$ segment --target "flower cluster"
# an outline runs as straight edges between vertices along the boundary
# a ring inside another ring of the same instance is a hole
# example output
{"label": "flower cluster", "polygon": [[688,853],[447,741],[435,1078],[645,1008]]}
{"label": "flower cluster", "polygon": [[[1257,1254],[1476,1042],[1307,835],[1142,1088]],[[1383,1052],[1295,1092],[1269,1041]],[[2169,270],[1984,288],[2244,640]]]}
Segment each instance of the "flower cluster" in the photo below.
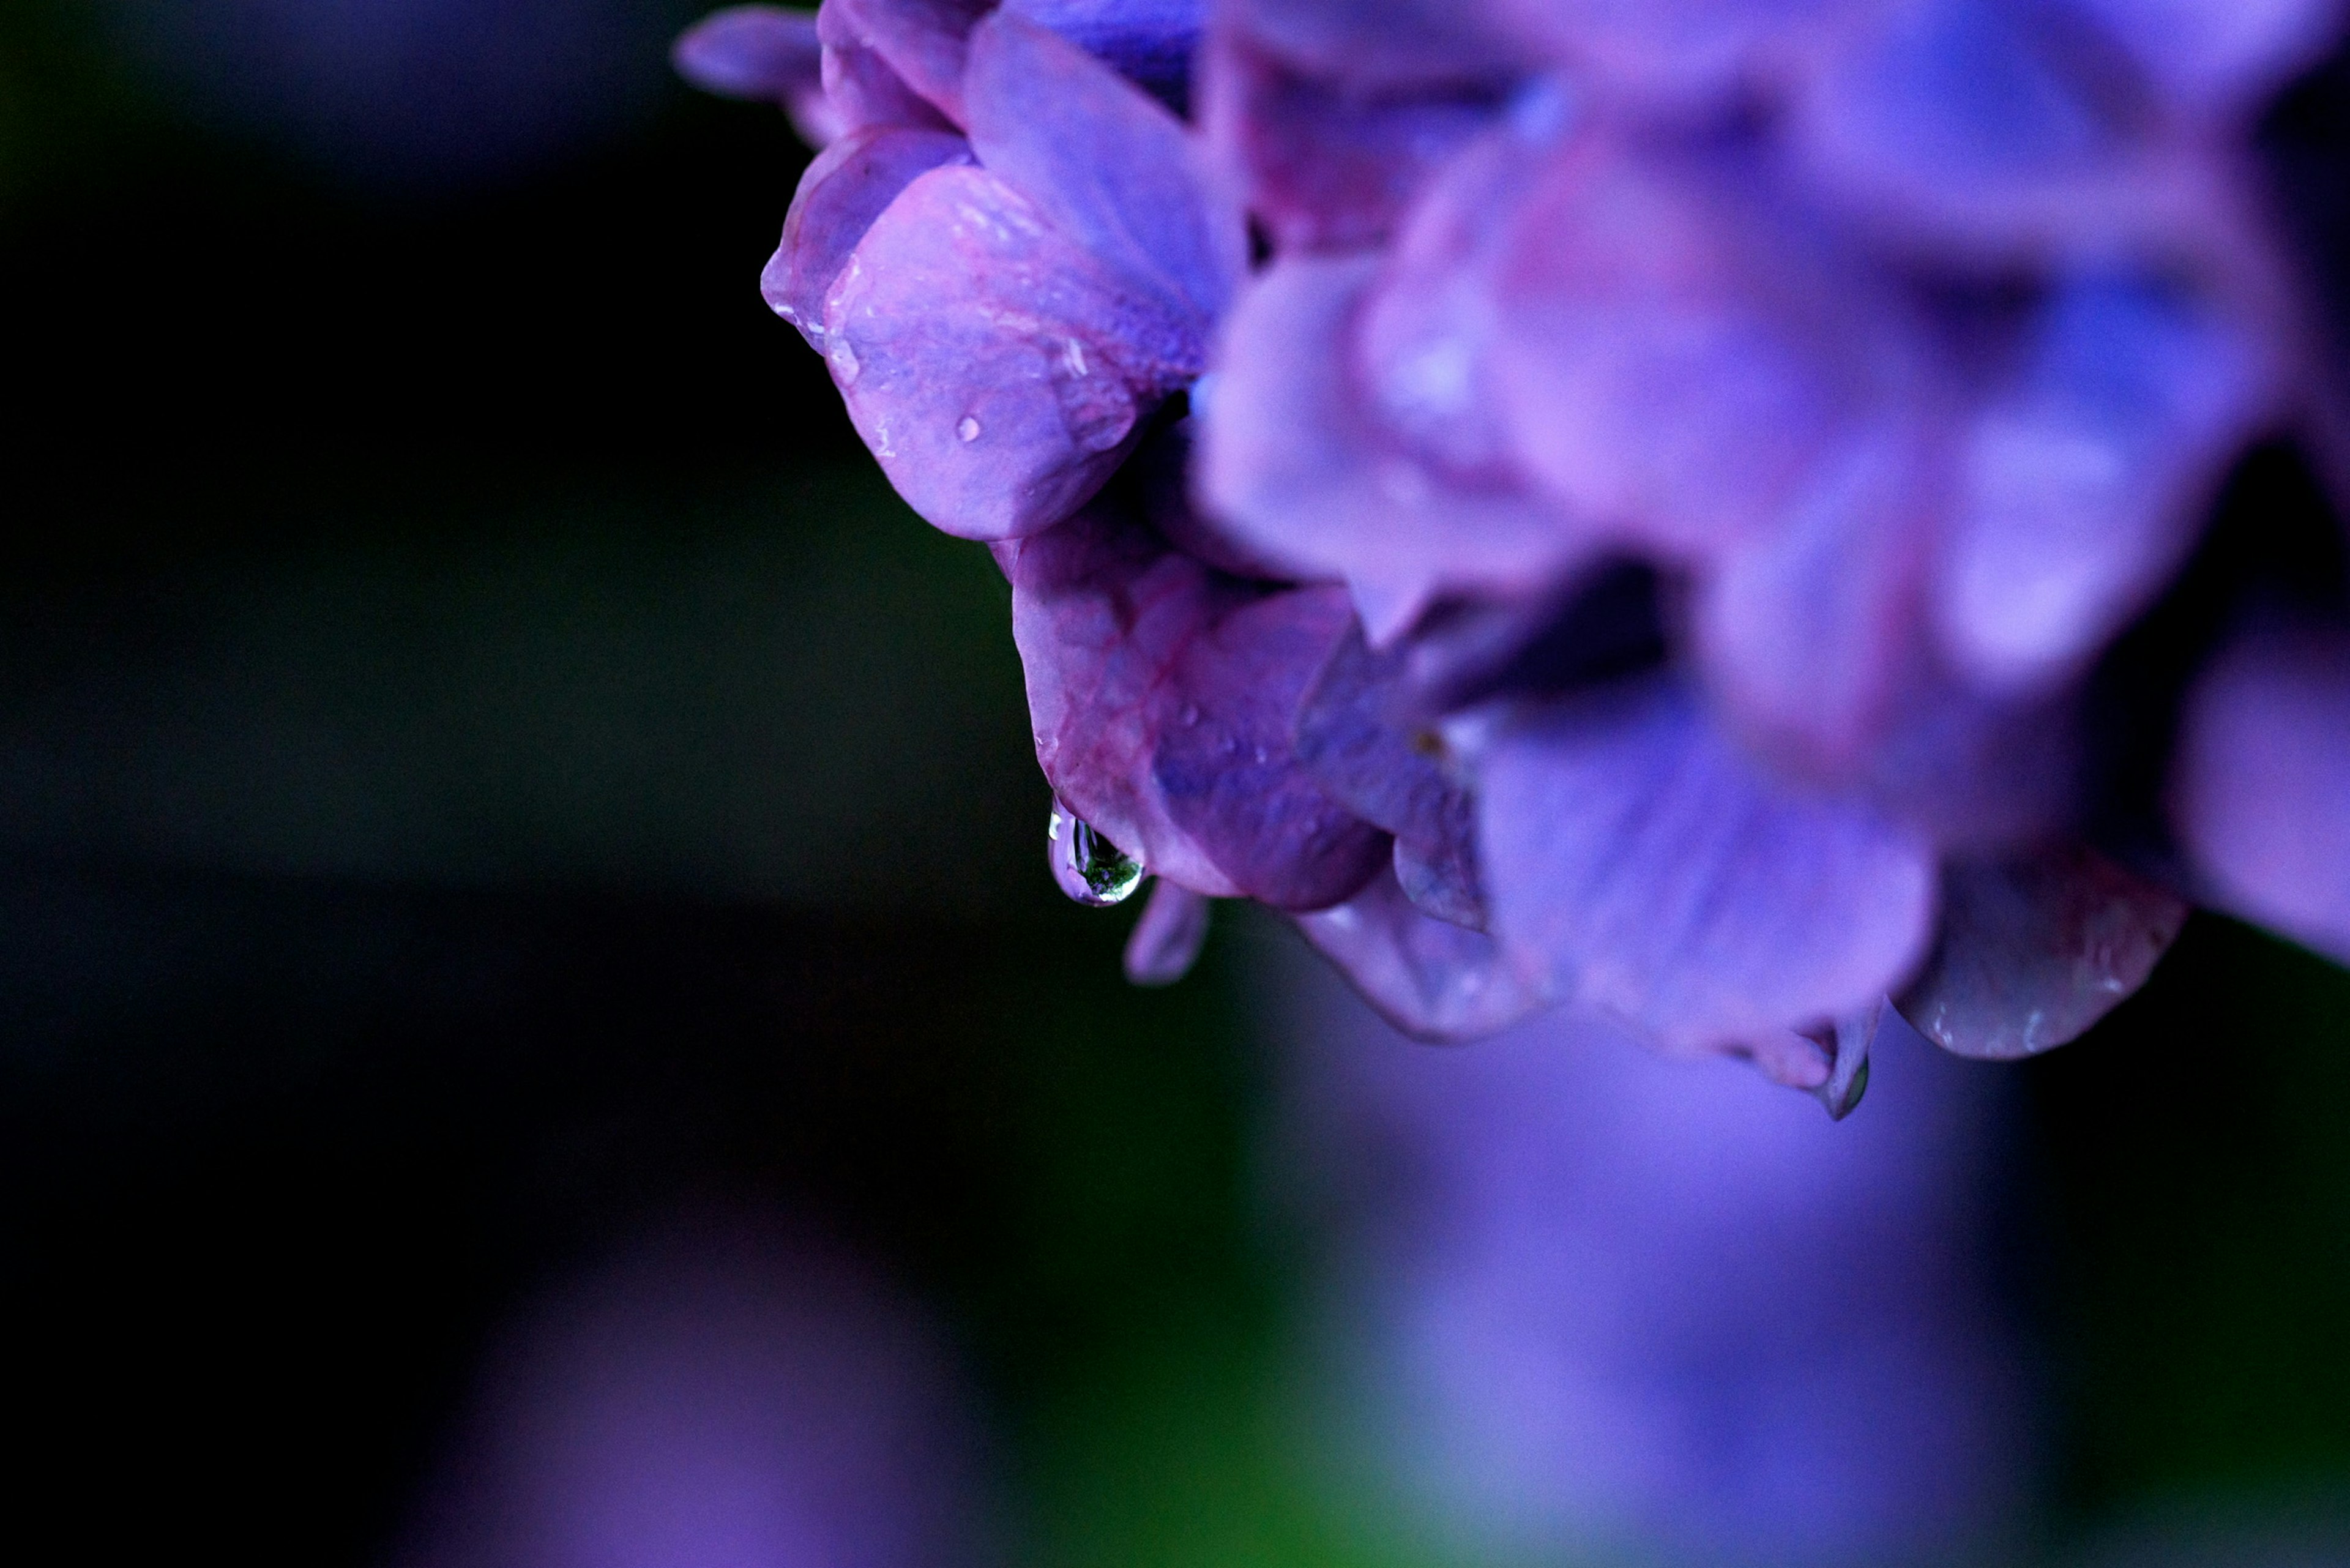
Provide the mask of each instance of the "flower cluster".
{"label": "flower cluster", "polygon": [[1391,1019],[1425,1037],[1483,1035],[1547,1004],[1596,1009],[1671,1052],[1730,1051],[1846,1110],[1885,1003],[1954,1052],[2015,1057],[2072,1039],[2140,983],[2199,900],[2350,955],[2350,622],[2327,489],[2350,483],[2318,304],[2252,150],[2257,117],[2334,46],[2342,18],[2326,0],[827,0],[814,16],[750,6],[716,15],[680,42],[680,67],[703,85],[783,102],[823,149],[798,188],[764,294],[827,360],[858,429],[907,502],[941,529],[990,544],[1008,578],[1065,886],[1095,898],[1159,877],[1128,963],[1144,979],[1181,972],[1212,898],[1249,897],[1286,911]]}

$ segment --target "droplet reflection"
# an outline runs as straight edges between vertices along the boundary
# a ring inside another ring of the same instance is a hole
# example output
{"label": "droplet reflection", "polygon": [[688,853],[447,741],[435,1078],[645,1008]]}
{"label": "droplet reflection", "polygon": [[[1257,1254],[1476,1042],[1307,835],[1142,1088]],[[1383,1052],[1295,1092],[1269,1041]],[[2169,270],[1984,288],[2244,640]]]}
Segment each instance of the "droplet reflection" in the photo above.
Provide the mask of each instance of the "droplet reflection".
{"label": "droplet reflection", "polygon": [[1055,797],[1048,826],[1048,858],[1055,878],[1063,892],[1076,901],[1094,908],[1118,905],[1132,896],[1147,876],[1142,861],[1123,852]]}

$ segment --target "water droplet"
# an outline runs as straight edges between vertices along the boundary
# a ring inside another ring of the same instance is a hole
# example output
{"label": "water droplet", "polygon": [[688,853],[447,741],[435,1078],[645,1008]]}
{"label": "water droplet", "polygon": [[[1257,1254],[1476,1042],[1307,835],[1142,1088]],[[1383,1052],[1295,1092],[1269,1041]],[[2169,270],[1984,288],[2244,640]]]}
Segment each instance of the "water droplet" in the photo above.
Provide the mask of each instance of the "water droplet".
{"label": "water droplet", "polygon": [[1048,826],[1048,861],[1059,888],[1075,901],[1093,907],[1107,907],[1123,902],[1139,888],[1147,874],[1141,861],[1125,853],[1055,798]]}
{"label": "water droplet", "polygon": [[957,434],[960,441],[967,444],[977,440],[982,431],[982,426],[975,417],[966,415],[957,426]]}

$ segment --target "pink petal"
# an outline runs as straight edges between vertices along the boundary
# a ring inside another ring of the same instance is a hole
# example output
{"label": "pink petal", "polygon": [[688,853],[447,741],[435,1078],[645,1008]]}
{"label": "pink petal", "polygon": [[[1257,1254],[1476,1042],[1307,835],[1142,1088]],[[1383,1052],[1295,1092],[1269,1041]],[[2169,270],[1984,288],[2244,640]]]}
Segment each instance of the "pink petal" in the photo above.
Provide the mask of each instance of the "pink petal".
{"label": "pink petal", "polygon": [[1183,327],[1130,295],[999,177],[978,168],[941,168],[919,176],[872,225],[836,281],[826,306],[826,352],[853,421],[908,504],[946,533],[993,540],[1045,529],[1080,506],[1119,465],[1143,413],[1198,373],[1198,347]]}
{"label": "pink petal", "polygon": [[812,161],[801,179],[785,224],[781,244],[762,275],[762,291],[771,308],[795,327],[820,353],[824,349],[824,306],[830,287],[872,224],[914,179],[931,169],[972,161],[968,144],[951,132],[875,125],[854,131],[833,142]]}
{"label": "pink petal", "polygon": [[1544,1006],[1550,1000],[1540,980],[1488,936],[1427,916],[1408,899],[1391,874],[1381,874],[1346,904],[1296,919],[1303,935],[1337,966],[1362,995],[1396,1028],[1419,1039],[1438,1042],[1473,1040],[1492,1034]]}
{"label": "pink petal", "polygon": [[1655,679],[1533,713],[1500,733],[1482,763],[1479,836],[1494,929],[1513,946],[1544,958],[1584,1001],[1613,1012],[1674,1048],[1700,1048],[1853,1013],[1899,982],[1924,949],[1933,915],[1934,866],[1927,843],[1854,803],[1794,790],[1766,776],[1717,732],[1686,689]]}
{"label": "pink petal", "polygon": [[1246,241],[1239,213],[1212,201],[1189,131],[1169,111],[1100,61],[1049,30],[1000,13],[972,29],[965,93],[972,144],[983,165],[1018,189],[1060,232],[1171,317],[1186,319],[1203,342],[1246,264]]}
{"label": "pink petal", "polygon": [[1945,868],[1940,933],[1927,966],[1897,1000],[1901,1015],[1928,1038],[1960,1055],[2003,1061],[2033,1054],[2074,1040],[2143,983],[2184,924],[2189,907],[2169,892],[2137,878],[2087,848],[2074,844],[2005,863],[1962,862]]}
{"label": "pink petal", "polygon": [[2226,907],[2350,962],[2350,639],[2275,636],[2246,638],[2222,655],[2194,686],[2186,703],[2172,780],[2174,820],[2182,841]]}

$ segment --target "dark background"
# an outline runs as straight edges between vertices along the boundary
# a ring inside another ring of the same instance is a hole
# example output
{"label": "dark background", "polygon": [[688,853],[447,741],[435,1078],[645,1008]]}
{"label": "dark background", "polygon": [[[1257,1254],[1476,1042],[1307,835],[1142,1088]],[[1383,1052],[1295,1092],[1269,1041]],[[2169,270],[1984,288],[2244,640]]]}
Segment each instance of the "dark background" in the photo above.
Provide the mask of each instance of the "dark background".
{"label": "dark background", "polygon": [[[8,399],[0,589],[0,1296],[9,1306],[8,1411],[31,1457],[10,1469],[14,1528],[94,1560],[224,1540],[250,1562],[369,1562],[394,1533],[494,1324],[539,1282],[680,1208],[754,1205],[810,1218],[940,1307],[1006,1435],[1035,1554],[1077,1563],[1363,1561],[1263,1432],[1283,1311],[1305,1251],[1253,1198],[1251,1147],[1270,1068],[1239,1002],[1253,926],[1218,936],[1202,974],[1170,993],[1131,992],[1116,976],[1124,920],[1063,906],[1038,863],[1043,816],[999,581],[982,553],[921,528],[870,472],[820,368],[754,288],[805,154],[774,112],[698,99],[669,84],[660,57],[676,7],[595,7],[615,75],[457,144],[403,142],[361,111],[323,113],[168,35],[140,8],[18,2],[0,15],[0,280]],[[2021,1071],[2030,1112],[2012,1175],[2012,1271],[2058,1402],[2045,1534],[2060,1546],[2169,1519],[2332,1519],[2350,1459],[2350,981],[2318,961],[2227,923],[2199,919],[2156,983],[2090,1040]]]}

